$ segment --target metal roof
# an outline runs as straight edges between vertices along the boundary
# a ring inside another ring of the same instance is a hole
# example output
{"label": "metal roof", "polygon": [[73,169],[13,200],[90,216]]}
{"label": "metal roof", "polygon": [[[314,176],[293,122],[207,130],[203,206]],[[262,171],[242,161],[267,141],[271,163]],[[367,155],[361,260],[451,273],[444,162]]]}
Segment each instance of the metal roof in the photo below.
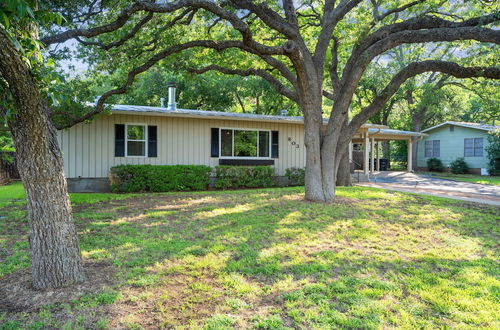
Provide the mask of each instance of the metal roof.
{"label": "metal roof", "polygon": [[477,123],[464,122],[448,121],[447,121],[442,123],[426,129],[421,131],[422,132],[426,132],[445,125],[452,125],[476,129],[489,131],[495,129],[500,129],[500,126],[496,125],[489,125]]}
{"label": "metal roof", "polygon": [[406,131],[391,129],[385,129],[369,128],[368,130],[368,134],[373,136],[377,134],[378,133],[384,135],[395,135],[402,136],[400,135],[413,136],[426,136],[428,135],[421,132]]}
{"label": "metal roof", "polygon": [[[198,110],[188,109],[184,109],[168,110],[167,108],[147,106],[125,105],[112,105],[112,113],[126,113],[135,112],[143,114],[162,116],[183,117],[196,117],[210,119],[220,119],[239,120],[254,121],[277,122],[281,122],[303,124],[304,120],[303,116],[284,116],[266,115],[243,113]],[[368,123],[361,126],[365,128],[386,128],[388,126]],[[324,118],[323,120],[325,124],[328,122],[328,118]]]}

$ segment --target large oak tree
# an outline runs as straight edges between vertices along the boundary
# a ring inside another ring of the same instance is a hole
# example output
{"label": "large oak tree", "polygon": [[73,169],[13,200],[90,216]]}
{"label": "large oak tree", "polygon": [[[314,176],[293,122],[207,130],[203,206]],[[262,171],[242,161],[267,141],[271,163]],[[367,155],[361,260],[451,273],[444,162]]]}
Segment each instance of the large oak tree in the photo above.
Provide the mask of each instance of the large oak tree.
{"label": "large oak tree", "polygon": [[[500,19],[496,5],[481,8],[480,3],[468,2],[465,11],[456,9],[458,2],[436,1],[325,0],[319,1],[178,0],[174,1],[125,1],[117,2],[93,1],[61,11],[68,21],[65,26],[48,30],[40,40],[46,47],[74,39],[89,49],[90,58],[94,49],[112,54],[110,63],[120,63],[127,69],[126,80],[119,86],[103,94],[94,108],[84,114],[61,117],[59,113],[50,108],[40,93],[37,82],[18,49],[13,44],[8,26],[0,25],[0,74],[15,105],[16,113],[9,122],[18,152],[21,176],[27,190],[33,264],[34,284],[37,288],[53,287],[73,283],[83,279],[80,256],[65,185],[60,151],[55,136],[54,116],[58,114],[58,129],[64,128],[93,117],[104,109],[105,101],[114,95],[125,93],[137,75],[147,70],[163,59],[173,56],[193,55],[199,50],[207,63],[202,66],[192,67],[191,71],[200,74],[212,70],[231,75],[259,76],[268,81],[277,91],[297,104],[304,115],[306,155],[306,173],[305,198],[312,201],[332,202],[335,195],[335,180],[341,160],[346,155],[348,143],[362,124],[379,111],[408,78],[426,72],[440,72],[460,78],[477,77],[500,78],[500,68],[479,65],[466,67],[450,61],[424,60],[410,63],[395,74],[379,95],[351,119],[348,115],[353,96],[364,73],[373,59],[403,44],[441,42],[486,43],[491,43],[493,52],[499,53],[500,31],[494,27]],[[332,105],[327,125],[323,125],[323,107],[327,99]],[[126,62],[120,56],[129,45],[133,46]],[[113,56],[121,60],[113,61]]]}

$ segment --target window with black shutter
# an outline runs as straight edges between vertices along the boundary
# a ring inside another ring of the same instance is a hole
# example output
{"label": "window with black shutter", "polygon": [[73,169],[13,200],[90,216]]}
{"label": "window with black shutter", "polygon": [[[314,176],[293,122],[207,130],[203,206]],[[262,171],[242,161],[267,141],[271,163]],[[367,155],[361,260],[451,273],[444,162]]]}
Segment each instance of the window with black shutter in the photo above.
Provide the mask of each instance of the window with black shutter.
{"label": "window with black shutter", "polygon": [[148,157],[157,157],[157,126],[148,126],[148,149],[147,147],[148,153]]}
{"label": "window with black shutter", "polygon": [[279,132],[277,131],[272,131],[271,146],[271,157],[274,158],[278,158],[279,156]]}
{"label": "window with black shutter", "polygon": [[219,157],[219,128],[211,128],[211,157]]}
{"label": "window with black shutter", "polygon": [[125,155],[125,125],[123,124],[115,124],[115,157],[124,157]]}

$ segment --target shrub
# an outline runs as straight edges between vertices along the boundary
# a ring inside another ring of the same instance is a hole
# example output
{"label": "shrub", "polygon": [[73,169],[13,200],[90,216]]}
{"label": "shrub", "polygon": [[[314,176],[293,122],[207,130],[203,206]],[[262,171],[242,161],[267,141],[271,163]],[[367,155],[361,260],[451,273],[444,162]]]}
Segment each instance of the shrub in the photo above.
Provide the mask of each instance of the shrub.
{"label": "shrub", "polygon": [[216,178],[215,187],[223,189],[232,188],[243,188],[247,187],[251,188],[260,187],[270,187],[275,186],[275,173],[273,168],[268,166],[216,166]]}
{"label": "shrub", "polygon": [[285,175],[288,179],[290,187],[291,186],[303,186],[305,183],[305,169],[303,168],[289,168],[285,170]]}
{"label": "shrub", "polygon": [[469,172],[469,167],[465,161],[463,157],[459,157],[454,161],[450,163],[450,169],[451,173],[456,174],[465,174]]}
{"label": "shrub", "polygon": [[444,167],[441,160],[437,158],[429,158],[427,161],[427,166],[429,170],[429,171],[442,172]]}
{"label": "shrub", "polygon": [[488,169],[490,175],[500,175],[500,129],[495,129],[489,132],[488,141],[488,145],[486,149],[488,160]]}
{"label": "shrub", "polygon": [[201,190],[206,189],[210,181],[210,174],[212,169],[208,166],[200,165],[119,165],[111,168],[109,177],[111,185],[112,192],[155,192],[178,191]]}

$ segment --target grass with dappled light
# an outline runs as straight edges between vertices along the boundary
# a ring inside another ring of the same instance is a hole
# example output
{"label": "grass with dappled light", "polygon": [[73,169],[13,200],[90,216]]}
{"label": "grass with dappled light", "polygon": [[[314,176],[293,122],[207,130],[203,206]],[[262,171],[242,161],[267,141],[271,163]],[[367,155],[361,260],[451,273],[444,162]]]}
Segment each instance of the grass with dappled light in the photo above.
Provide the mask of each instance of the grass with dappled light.
{"label": "grass with dappled light", "polygon": [[[232,329],[249,328],[262,329],[313,328],[317,329],[442,328],[499,328],[500,303],[498,253],[500,208],[363,187],[338,188],[336,203],[329,205],[306,202],[302,198],[304,189],[298,188],[131,195],[95,194],[71,194],[83,255],[86,260],[113,264],[119,284],[100,293],[85,295],[74,301],[47,306],[37,311],[0,313],[0,323],[5,328],[27,327],[78,328],[177,328]],[[0,278],[29,266],[26,213],[22,201],[2,206],[0,227]],[[1,202],[5,201],[16,186],[0,187]]]}

